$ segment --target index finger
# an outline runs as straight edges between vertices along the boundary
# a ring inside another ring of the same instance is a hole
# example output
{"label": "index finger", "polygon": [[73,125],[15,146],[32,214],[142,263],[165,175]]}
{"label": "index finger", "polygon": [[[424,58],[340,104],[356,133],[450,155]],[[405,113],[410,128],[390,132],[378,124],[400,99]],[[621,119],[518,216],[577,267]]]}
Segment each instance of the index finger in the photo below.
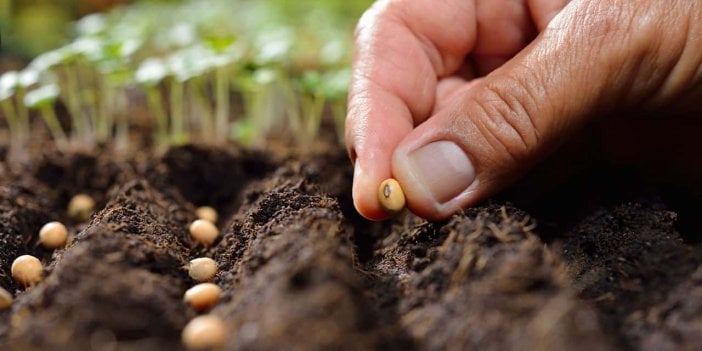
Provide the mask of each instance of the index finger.
{"label": "index finger", "polygon": [[405,136],[418,124],[428,117],[433,108],[436,91],[437,80],[457,70],[463,62],[465,56],[475,44],[476,35],[474,6],[472,1],[437,1],[433,0],[393,1],[388,0],[377,2],[360,20],[356,33],[356,48],[346,124],[346,143],[355,168],[353,191],[354,204],[361,214],[370,219],[379,220],[387,217],[375,198],[376,189],[382,180],[391,177],[391,160],[394,149]]}

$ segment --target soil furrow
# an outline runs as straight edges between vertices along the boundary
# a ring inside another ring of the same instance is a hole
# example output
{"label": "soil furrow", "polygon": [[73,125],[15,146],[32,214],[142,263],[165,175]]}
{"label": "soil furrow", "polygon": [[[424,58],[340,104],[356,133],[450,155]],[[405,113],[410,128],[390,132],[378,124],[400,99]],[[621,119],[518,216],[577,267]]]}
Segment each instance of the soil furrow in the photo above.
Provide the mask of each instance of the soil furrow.
{"label": "soil furrow", "polygon": [[378,324],[379,317],[364,289],[364,282],[356,271],[353,245],[336,200],[320,193],[318,186],[299,175],[300,169],[294,166],[281,168],[269,178],[248,188],[248,202],[226,232],[223,240],[215,251],[215,257],[224,269],[219,278],[220,285],[233,287],[223,303],[213,311],[228,319],[233,332],[230,348],[240,350],[275,350],[279,349],[302,350],[330,349],[351,350],[380,350],[399,348],[404,342],[393,329]]}
{"label": "soil furrow", "polygon": [[[234,147],[186,146],[172,148],[162,156],[150,151],[127,159],[104,154],[68,153],[39,158],[29,169],[33,177],[19,178],[0,168],[0,284],[17,298],[11,308],[0,312],[0,349],[5,350],[181,350],[180,333],[186,322],[198,314],[182,301],[184,291],[195,284],[183,268],[190,259],[206,256],[216,259],[219,270],[214,280],[224,291],[220,301],[211,311],[225,321],[230,337],[226,350],[328,350],[579,349],[694,350],[702,336],[702,255],[697,234],[678,224],[679,219],[649,187],[631,186],[609,193],[616,184],[597,192],[582,190],[586,199],[558,197],[588,206],[573,207],[548,196],[539,199],[545,206],[534,221],[519,207],[490,203],[460,212],[448,221],[431,223],[406,213],[382,224],[365,221],[355,212],[351,198],[352,170],[344,153],[336,148],[314,149],[298,155],[288,150],[246,151]],[[65,206],[71,196],[84,191],[97,199],[99,209],[88,223],[68,223],[71,236],[68,247],[51,253],[37,245],[37,230],[49,220],[66,220]],[[215,206],[222,234],[209,249],[194,242],[187,231],[197,205]],[[9,267],[16,256],[29,253],[39,257],[47,267],[44,282],[25,290],[9,277]],[[533,225],[541,218],[547,224],[542,228]]]}
{"label": "soil furrow", "polygon": [[73,241],[48,269],[49,273],[44,282],[19,295],[13,307],[9,331],[6,336],[4,349],[23,350],[84,350],[114,347],[119,339],[120,350],[143,350],[157,348],[180,349],[179,335],[184,323],[195,313],[188,310],[181,300],[189,278],[180,268],[186,263],[190,246],[196,246],[187,238],[186,227],[190,217],[174,199],[164,197],[143,181],[134,181],[122,186],[105,208],[93,216],[90,223]]}
{"label": "soil furrow", "polygon": [[[693,287],[697,285],[694,273],[700,264],[700,255],[697,249],[685,243],[675,228],[676,214],[660,208],[636,203],[628,203],[597,211],[573,228],[564,238],[563,254],[568,263],[574,286],[582,298],[593,301],[600,310],[603,322],[624,347],[632,349],[649,349],[652,344],[655,349],[678,343],[671,340],[684,341],[683,338],[675,337],[659,344],[651,341],[651,333],[670,336],[671,332],[661,316],[654,316],[665,300],[680,299],[670,292],[677,285]],[[702,328],[689,321],[686,326],[702,334]],[[641,325],[647,325],[644,332]]]}
{"label": "soil furrow", "polygon": [[495,350],[565,349],[600,350],[613,349],[600,328],[595,311],[587,304],[578,301],[567,287],[562,265],[557,256],[539,240],[533,232],[533,222],[524,213],[512,208],[488,206],[469,210],[454,217],[447,223],[428,223],[410,218],[406,219],[404,230],[397,232],[378,249],[376,267],[387,274],[396,275],[402,295],[398,307],[402,325],[424,350],[482,349]]}

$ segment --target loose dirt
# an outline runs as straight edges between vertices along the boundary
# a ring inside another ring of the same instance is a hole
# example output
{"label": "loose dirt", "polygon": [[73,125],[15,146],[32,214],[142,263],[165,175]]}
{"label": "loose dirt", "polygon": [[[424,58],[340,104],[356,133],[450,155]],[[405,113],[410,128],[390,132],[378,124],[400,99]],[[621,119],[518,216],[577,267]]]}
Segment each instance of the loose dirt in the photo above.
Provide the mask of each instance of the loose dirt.
{"label": "loose dirt", "polygon": [[[210,312],[225,320],[230,336],[226,349],[239,350],[563,350],[679,350],[696,349],[702,339],[702,254],[698,242],[694,206],[685,197],[632,181],[629,174],[587,175],[525,202],[510,193],[459,213],[445,222],[426,222],[406,212],[385,223],[367,223],[354,212],[350,196],[352,169],[342,149],[328,146],[304,153],[275,150],[246,151],[236,147],[182,146],[163,153],[145,152],[126,157],[105,150],[93,152],[43,152],[19,167],[0,166],[0,286],[13,293],[15,301],[10,309],[0,312],[0,350],[181,350],[180,333],[187,322],[199,314],[182,301],[183,292],[197,283],[186,273],[189,260],[199,257],[213,257],[220,268],[214,282],[224,290],[219,302]],[[197,206],[209,205],[218,209],[220,236],[208,249],[194,242],[187,231]],[[47,268],[43,282],[27,290],[13,282],[8,270],[14,258],[23,254],[37,255]],[[68,247],[52,252],[37,244],[39,228],[54,219],[68,224],[70,236]],[[69,198],[78,193],[88,193],[97,200],[97,209],[88,223],[69,222],[65,210]]]}

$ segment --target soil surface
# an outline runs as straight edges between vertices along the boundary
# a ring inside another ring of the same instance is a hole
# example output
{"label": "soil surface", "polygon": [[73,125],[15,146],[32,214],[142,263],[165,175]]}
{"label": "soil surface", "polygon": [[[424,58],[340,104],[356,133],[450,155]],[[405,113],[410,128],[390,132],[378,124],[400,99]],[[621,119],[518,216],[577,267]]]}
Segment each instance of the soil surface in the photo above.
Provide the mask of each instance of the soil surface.
{"label": "soil surface", "polygon": [[[276,149],[249,151],[234,147],[182,146],[163,153],[145,152],[126,157],[105,150],[90,152],[42,152],[19,166],[0,163],[0,285],[16,297],[12,307],[0,313],[0,350],[181,350],[180,331],[198,313],[181,301],[184,291],[195,284],[184,268],[190,259],[205,256],[215,259],[220,269],[214,281],[224,290],[223,298],[209,313],[222,317],[230,333],[227,350],[611,350],[694,350],[702,341],[702,255],[695,198],[640,182],[625,171],[608,168],[605,175],[592,172],[523,201],[517,190],[457,214],[445,222],[427,222],[406,212],[383,224],[363,221],[353,209],[350,194],[352,170],[344,152],[338,147],[323,147],[304,153]],[[191,240],[187,229],[199,205],[213,205],[219,212],[220,237],[212,247],[204,247]],[[12,260],[23,253],[38,256],[46,266],[44,282],[26,289],[13,281],[9,273]],[[67,248],[51,252],[37,245],[38,228],[52,219],[67,222],[71,235]],[[76,193],[88,193],[96,199],[98,206],[88,223],[71,222],[66,215],[66,202]]]}

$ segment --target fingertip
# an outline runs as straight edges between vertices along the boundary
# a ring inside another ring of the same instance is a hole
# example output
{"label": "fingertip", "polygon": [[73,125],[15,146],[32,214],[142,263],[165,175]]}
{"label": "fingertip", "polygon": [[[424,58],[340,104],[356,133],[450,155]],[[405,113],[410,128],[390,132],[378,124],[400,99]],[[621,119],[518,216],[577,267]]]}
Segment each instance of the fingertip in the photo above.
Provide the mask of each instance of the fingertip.
{"label": "fingertip", "polygon": [[382,221],[391,217],[383,210],[378,201],[377,194],[377,189],[383,178],[375,175],[359,160],[355,160],[354,173],[352,194],[354,206],[358,212],[366,219],[374,221]]}

